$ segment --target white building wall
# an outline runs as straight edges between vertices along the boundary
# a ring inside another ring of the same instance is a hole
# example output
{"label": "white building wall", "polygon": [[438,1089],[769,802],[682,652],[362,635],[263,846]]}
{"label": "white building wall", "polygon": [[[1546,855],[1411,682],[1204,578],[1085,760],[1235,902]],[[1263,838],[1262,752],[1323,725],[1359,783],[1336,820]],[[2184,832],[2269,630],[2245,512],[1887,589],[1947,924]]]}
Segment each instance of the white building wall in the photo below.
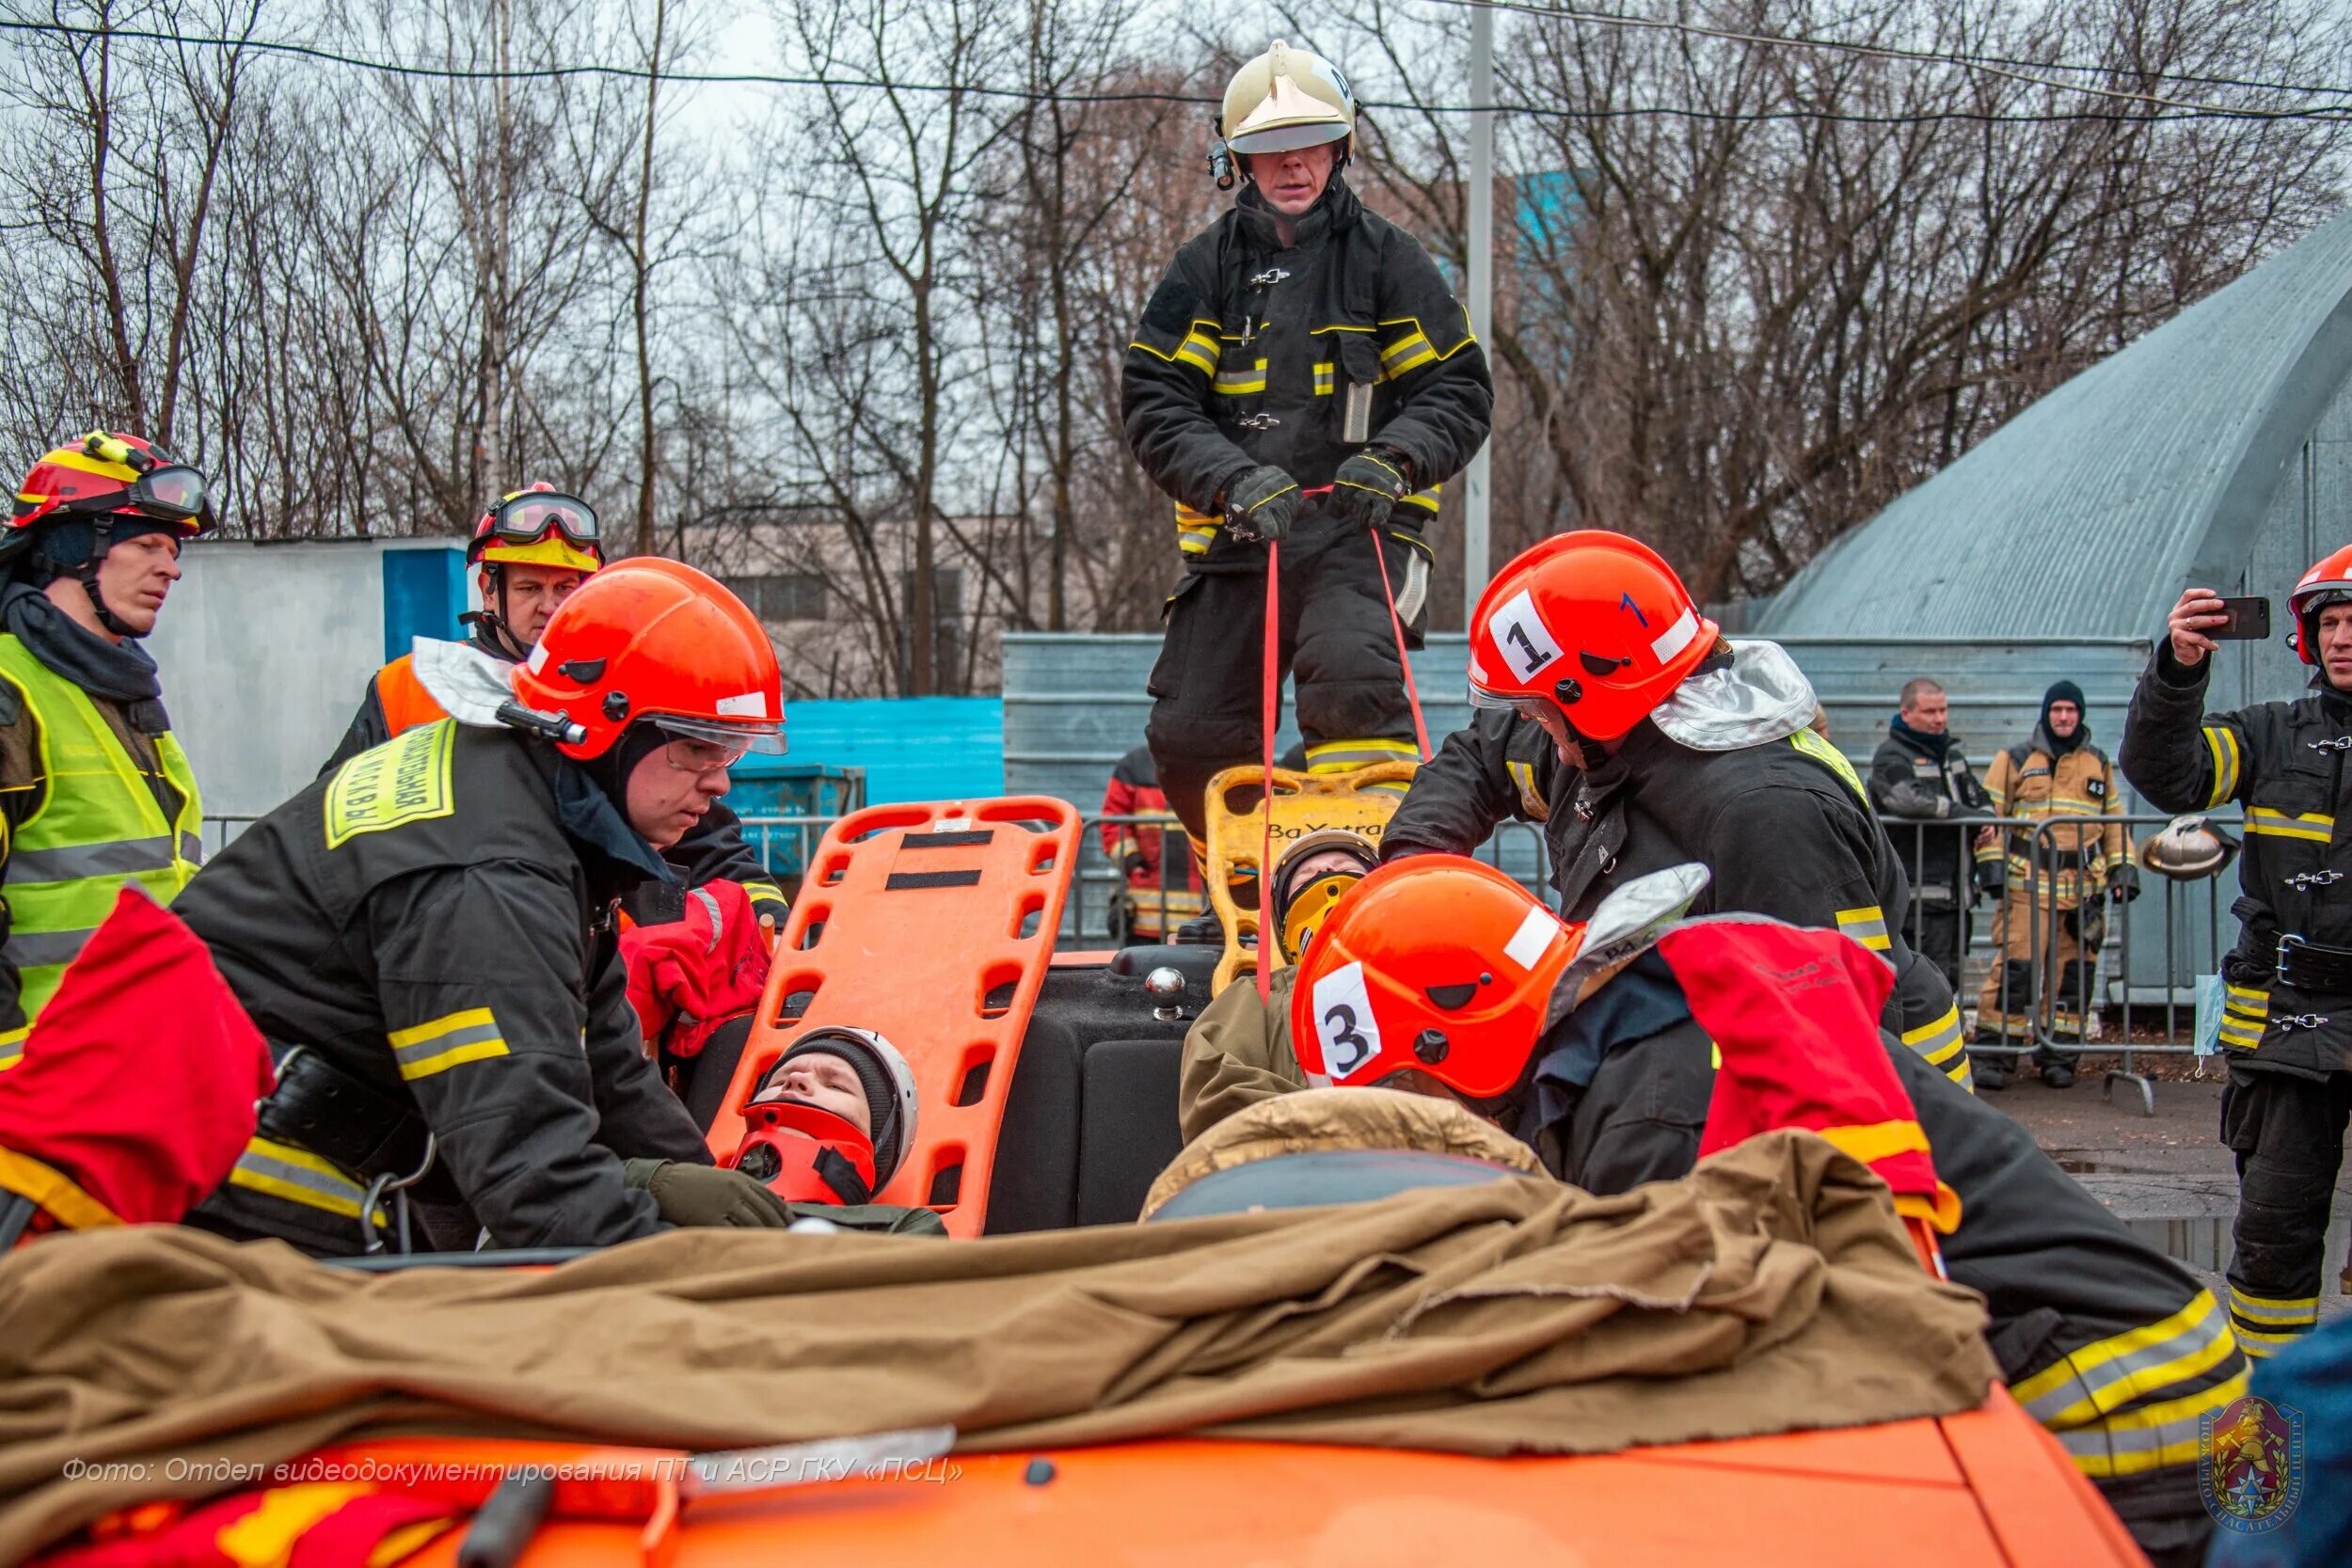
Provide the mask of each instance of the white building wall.
{"label": "white building wall", "polygon": [[160,665],[164,697],[175,732],[191,758],[208,815],[263,815],[311,780],[346,727],[385,654],[383,556],[392,550],[451,547],[450,540],[427,540],[298,542],[197,541],[183,554],[184,576],[170,594],[148,646]]}

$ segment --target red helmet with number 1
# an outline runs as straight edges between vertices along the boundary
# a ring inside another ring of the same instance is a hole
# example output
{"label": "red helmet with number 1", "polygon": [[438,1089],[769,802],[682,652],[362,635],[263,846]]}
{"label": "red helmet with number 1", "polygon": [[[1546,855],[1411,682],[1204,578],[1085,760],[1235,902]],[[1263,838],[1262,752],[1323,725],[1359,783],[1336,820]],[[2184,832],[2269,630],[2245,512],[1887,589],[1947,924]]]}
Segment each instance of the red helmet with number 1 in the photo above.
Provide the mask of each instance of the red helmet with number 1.
{"label": "red helmet with number 1", "polygon": [[1582,927],[1565,925],[1518,883],[1493,866],[1458,855],[1424,854],[1391,863],[1366,877],[1334,907],[1310,944],[1293,983],[1292,1039],[1302,1069],[1335,1085],[1371,1085],[1400,1069],[1418,1069],[1468,1098],[1483,1100],[1507,1093],[1518,1084],[1545,1025],[1553,988],[1581,944]]}
{"label": "red helmet with number 1", "polygon": [[2345,546],[2313,564],[2297,582],[2289,598],[2295,625],[2294,644],[2300,659],[2308,665],[2318,665],[2318,611],[2334,604],[2352,604],[2352,546]]}
{"label": "red helmet with number 1", "polygon": [[1546,539],[1507,564],[1487,586],[1472,618],[1469,676],[1472,704],[1529,711],[1535,703],[1557,709],[1579,735],[1598,741],[1617,740],[1658,707],[1709,653],[1720,636],[1716,625],[1702,615],[1680,578],[1654,549],[1628,536],[1605,531],[1579,531]]}
{"label": "red helmet with number 1", "polygon": [[688,565],[663,558],[639,556],[593,575],[557,608],[527,660],[514,667],[511,679],[516,698],[525,707],[568,720],[584,733],[581,739],[558,741],[559,750],[580,760],[602,756],[630,724],[645,720],[680,737],[770,752],[785,750],[780,670],[772,643],[754,614],[724,585]]}

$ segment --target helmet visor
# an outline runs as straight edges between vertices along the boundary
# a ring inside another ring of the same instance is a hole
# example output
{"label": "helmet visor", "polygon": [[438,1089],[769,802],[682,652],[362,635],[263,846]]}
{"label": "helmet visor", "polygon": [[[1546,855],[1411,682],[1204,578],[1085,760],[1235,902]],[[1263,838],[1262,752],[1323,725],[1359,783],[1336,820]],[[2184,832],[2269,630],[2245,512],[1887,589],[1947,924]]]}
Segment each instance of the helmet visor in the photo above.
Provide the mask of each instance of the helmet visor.
{"label": "helmet visor", "polygon": [[551,492],[526,492],[501,503],[492,513],[488,536],[505,544],[529,545],[558,535],[575,545],[594,548],[599,542],[599,527],[595,510],[576,498]]}
{"label": "helmet visor", "polygon": [[[685,761],[674,755],[672,764],[689,771],[707,771],[718,767],[731,767],[746,753],[785,754],[787,748],[784,721],[731,721],[654,714],[650,721],[671,737],[674,748],[682,742],[693,742],[705,750],[684,752]],[[720,750],[731,752],[723,761],[712,760]]]}
{"label": "helmet visor", "polygon": [[1557,705],[1545,697],[1524,694],[1496,692],[1484,687],[1473,678],[1469,684],[1470,704],[1472,707],[1511,711],[1532,721],[1541,722],[1549,714],[1559,712]]}
{"label": "helmet visor", "polygon": [[1351,135],[1350,126],[1335,119],[1322,121],[1271,126],[1260,129],[1244,129],[1229,139],[1228,145],[1236,154],[1261,154],[1293,150],[1344,139]]}

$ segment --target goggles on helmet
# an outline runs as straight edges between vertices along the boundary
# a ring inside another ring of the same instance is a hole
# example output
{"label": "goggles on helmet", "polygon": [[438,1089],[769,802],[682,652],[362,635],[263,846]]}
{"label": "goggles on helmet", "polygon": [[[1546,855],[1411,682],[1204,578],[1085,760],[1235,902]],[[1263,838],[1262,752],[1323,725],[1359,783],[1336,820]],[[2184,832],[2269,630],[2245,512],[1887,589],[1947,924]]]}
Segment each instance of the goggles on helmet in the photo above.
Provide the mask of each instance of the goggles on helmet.
{"label": "goggles on helmet", "polygon": [[665,754],[671,766],[682,771],[704,773],[737,765],[746,753],[783,754],[787,751],[783,722],[733,722],[669,715],[651,715],[650,721],[669,737]]}
{"label": "goggles on helmet", "polygon": [[513,496],[493,508],[482,538],[494,543],[523,545],[538,543],[556,533],[573,545],[588,548],[597,547],[600,537],[596,511],[579,499],[552,491],[529,491]]}
{"label": "goggles on helmet", "polygon": [[1473,678],[1469,681],[1470,703],[1472,707],[1511,711],[1532,721],[1542,722],[1546,717],[1561,712],[1557,704],[1543,696],[1496,692],[1483,686]]}
{"label": "goggles on helmet", "polygon": [[173,464],[143,471],[125,490],[62,503],[56,510],[65,515],[110,515],[129,512],[166,522],[185,524],[200,522],[208,513],[207,481],[199,471],[186,465]]}

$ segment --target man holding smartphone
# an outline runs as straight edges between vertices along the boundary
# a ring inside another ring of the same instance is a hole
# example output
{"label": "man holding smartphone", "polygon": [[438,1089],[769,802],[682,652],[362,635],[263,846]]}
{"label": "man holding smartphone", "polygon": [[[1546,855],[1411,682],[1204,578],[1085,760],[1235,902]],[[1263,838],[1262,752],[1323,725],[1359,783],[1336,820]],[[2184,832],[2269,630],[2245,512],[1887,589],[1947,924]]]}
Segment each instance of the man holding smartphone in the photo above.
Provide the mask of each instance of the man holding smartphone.
{"label": "man holding smartphone", "polygon": [[2352,784],[2344,757],[2352,747],[2352,546],[2315,563],[2289,595],[2297,654],[2312,669],[2309,695],[2215,715],[2201,711],[2216,639],[2252,626],[2208,588],[2189,587],[2169,612],[2168,633],[2136,689],[2120,759],[2128,780],[2165,811],[2209,810],[2234,800],[2246,807],[2239,939],[2221,963],[2226,1000],[2219,1037],[2229,1063],[2220,1135],[2234,1155],[2241,1184],[2229,1278],[2233,1324],[2247,1354],[2265,1357],[2295,1342],[2317,1323],[2326,1234],[2352,1094],[2352,847],[2336,827]]}

